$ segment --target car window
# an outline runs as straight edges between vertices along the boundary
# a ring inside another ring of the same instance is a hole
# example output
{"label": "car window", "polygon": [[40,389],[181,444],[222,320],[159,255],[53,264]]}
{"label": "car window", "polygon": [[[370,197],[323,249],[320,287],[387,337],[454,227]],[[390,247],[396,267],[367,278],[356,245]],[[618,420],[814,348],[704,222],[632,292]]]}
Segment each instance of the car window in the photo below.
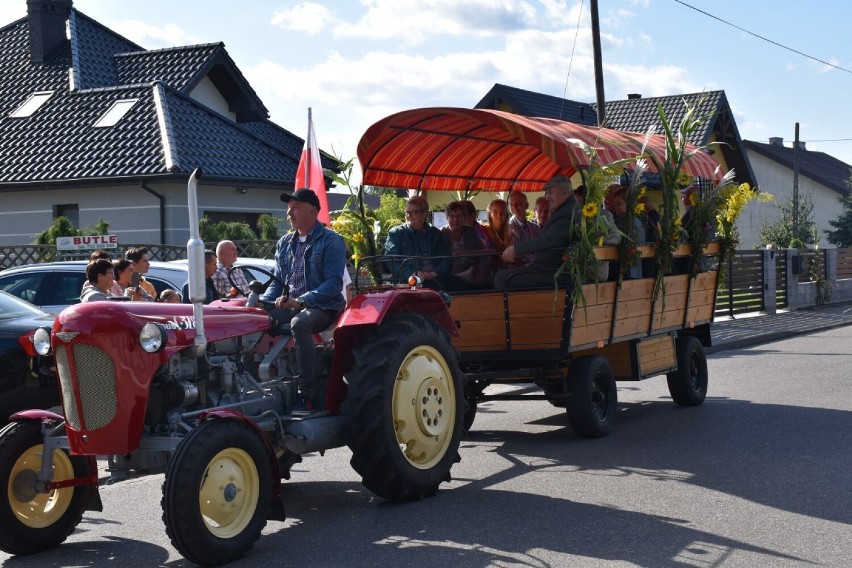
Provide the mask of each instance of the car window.
{"label": "car window", "polygon": [[0,293],[0,320],[2,320],[41,315],[45,313],[34,306],[23,302],[18,298],[8,294],[4,294]]}
{"label": "car window", "polygon": [[55,284],[48,298],[43,301],[43,305],[48,306],[57,306],[70,305],[79,303],[83,285],[86,281],[86,277],[85,273],[73,272],[55,272]]}
{"label": "car window", "polygon": [[50,276],[50,272],[28,272],[12,274],[0,275],[0,289],[31,303],[35,303],[36,298],[39,290],[46,278]]}

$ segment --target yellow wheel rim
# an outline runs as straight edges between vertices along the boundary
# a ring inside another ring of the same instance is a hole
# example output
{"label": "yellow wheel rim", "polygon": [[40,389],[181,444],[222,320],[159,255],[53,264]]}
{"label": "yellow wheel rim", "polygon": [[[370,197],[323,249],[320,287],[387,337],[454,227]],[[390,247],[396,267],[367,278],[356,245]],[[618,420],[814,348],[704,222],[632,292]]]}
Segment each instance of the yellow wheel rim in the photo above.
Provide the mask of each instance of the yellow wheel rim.
{"label": "yellow wheel rim", "polygon": [[238,535],[248,526],[256,509],[259,496],[259,476],[254,462],[248,453],[238,448],[228,448],[219,452],[210,462],[201,483],[199,495],[199,506],[202,517],[209,531],[217,537],[225,539]]}
{"label": "yellow wheel rim", "polygon": [[434,348],[424,345],[410,351],[401,365],[394,384],[393,395],[393,416],[396,439],[403,454],[410,464],[420,469],[429,469],[440,461],[451,443],[455,420],[456,401],[452,375],[442,355]]}
{"label": "yellow wheel rim", "polygon": [[[20,523],[28,527],[38,529],[49,527],[61,519],[71,503],[74,492],[74,487],[61,488],[47,493],[40,493],[35,488],[42,462],[43,445],[39,444],[29,448],[18,458],[12,469],[8,485],[8,499],[13,513]],[[57,450],[53,451],[53,474],[52,481],[63,481],[74,477],[73,466],[69,457],[64,451]]]}

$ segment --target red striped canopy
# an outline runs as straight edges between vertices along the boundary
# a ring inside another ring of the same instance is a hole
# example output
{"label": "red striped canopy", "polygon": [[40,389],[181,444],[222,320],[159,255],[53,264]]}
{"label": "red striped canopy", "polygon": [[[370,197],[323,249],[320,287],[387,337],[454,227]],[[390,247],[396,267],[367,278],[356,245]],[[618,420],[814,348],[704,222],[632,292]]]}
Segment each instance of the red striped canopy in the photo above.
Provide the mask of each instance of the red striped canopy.
{"label": "red striped canopy", "polygon": [[[577,139],[596,149],[601,165],[637,157],[646,135],[582,125],[548,118],[532,118],[490,109],[438,108],[424,108],[405,111],[388,116],[369,127],[359,142],[357,153],[362,168],[364,185],[425,190],[464,190],[494,192],[513,190],[524,191],[540,191],[544,183],[559,172],[570,176],[580,167],[588,165],[589,157],[572,140]],[[683,167],[688,174],[709,179],[720,176],[715,172],[719,164],[706,152],[698,151]],[[662,161],[665,155],[666,143],[663,135],[652,135],[648,145]],[[689,149],[694,151],[698,148],[689,144]]]}

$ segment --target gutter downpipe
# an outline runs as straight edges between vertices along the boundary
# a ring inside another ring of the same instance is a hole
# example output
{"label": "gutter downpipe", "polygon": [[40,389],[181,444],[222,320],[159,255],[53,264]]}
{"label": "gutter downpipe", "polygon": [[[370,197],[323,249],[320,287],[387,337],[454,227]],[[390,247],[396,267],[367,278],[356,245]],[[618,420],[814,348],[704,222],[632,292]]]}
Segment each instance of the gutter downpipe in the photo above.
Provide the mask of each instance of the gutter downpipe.
{"label": "gutter downpipe", "polygon": [[166,245],[165,226],[166,221],[165,218],[165,197],[146,185],[145,181],[143,178],[140,182],[140,187],[147,192],[156,197],[159,201],[160,232],[160,245]]}

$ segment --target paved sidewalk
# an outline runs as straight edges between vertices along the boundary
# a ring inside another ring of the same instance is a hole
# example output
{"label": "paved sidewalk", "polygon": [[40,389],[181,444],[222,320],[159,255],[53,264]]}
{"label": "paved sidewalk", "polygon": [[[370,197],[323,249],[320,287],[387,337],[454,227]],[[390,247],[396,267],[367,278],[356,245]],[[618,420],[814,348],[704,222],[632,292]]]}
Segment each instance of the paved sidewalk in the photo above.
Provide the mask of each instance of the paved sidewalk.
{"label": "paved sidewalk", "polygon": [[852,303],[843,303],[791,311],[779,311],[775,315],[759,314],[744,314],[730,318],[718,318],[711,326],[712,347],[706,350],[709,353],[745,347],[753,345],[787,338],[799,335],[852,324]]}

